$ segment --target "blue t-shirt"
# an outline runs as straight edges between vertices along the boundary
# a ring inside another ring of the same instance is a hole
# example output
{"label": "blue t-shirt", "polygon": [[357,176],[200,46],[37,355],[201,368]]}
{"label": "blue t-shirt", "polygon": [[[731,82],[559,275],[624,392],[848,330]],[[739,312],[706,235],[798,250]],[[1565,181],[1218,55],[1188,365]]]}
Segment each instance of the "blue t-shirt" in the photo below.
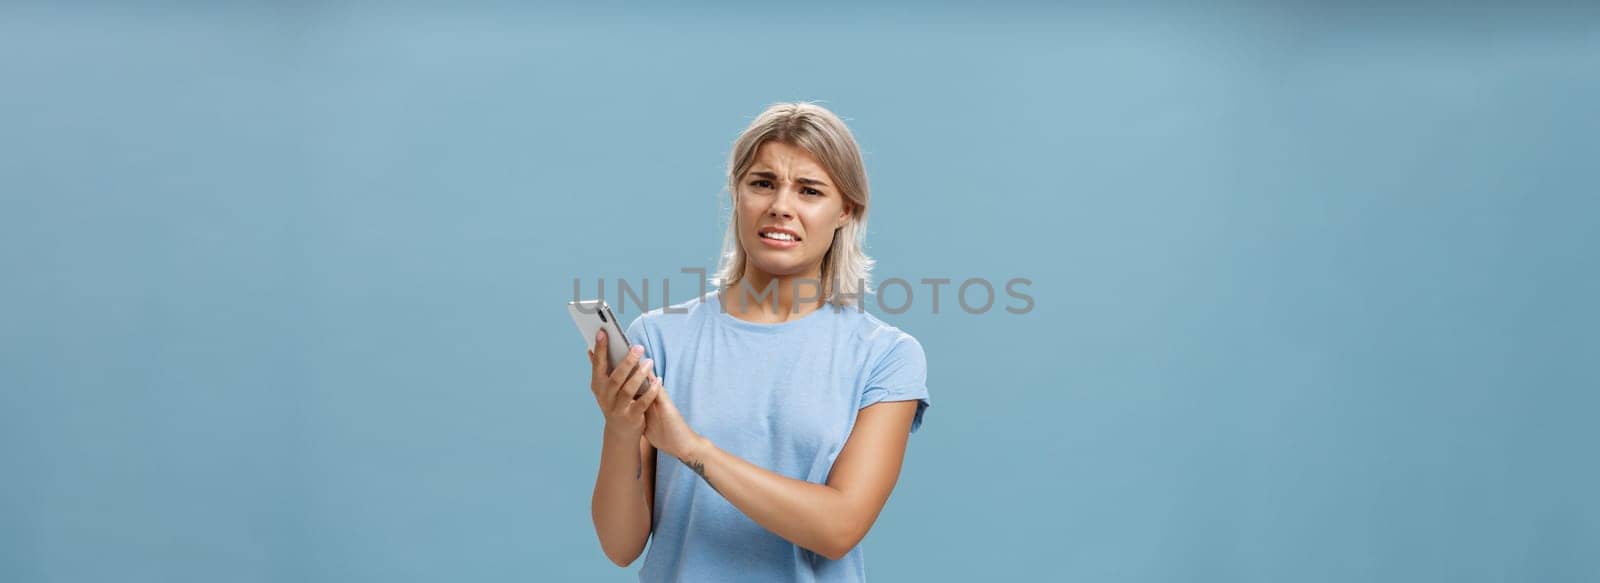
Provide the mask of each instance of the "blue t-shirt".
{"label": "blue t-shirt", "polygon": [[[913,337],[852,306],[837,309],[830,303],[798,319],[772,325],[743,321],[724,312],[715,291],[703,298],[640,315],[625,330],[629,342],[643,346],[664,386],[690,427],[722,450],[780,475],[823,484],[850,434],[860,408],[882,401],[919,400],[911,431],[918,429],[929,401],[924,350]],[[639,577],[641,581],[751,581],[864,582],[865,568],[860,545],[836,561],[797,546],[752,521],[674,457],[657,452],[652,537]]]}

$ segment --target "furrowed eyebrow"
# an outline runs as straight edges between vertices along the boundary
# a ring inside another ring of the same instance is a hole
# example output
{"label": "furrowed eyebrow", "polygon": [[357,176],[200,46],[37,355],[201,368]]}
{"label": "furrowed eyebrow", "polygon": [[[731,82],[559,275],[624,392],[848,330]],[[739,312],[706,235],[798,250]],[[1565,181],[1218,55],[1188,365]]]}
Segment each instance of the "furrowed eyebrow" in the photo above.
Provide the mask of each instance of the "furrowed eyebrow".
{"label": "furrowed eyebrow", "polygon": [[[796,178],[796,182],[802,184],[823,186],[825,187],[829,186],[827,182],[817,179],[804,177]],[[776,173],[768,171],[756,171],[751,173],[752,176],[776,181],[778,177]]]}

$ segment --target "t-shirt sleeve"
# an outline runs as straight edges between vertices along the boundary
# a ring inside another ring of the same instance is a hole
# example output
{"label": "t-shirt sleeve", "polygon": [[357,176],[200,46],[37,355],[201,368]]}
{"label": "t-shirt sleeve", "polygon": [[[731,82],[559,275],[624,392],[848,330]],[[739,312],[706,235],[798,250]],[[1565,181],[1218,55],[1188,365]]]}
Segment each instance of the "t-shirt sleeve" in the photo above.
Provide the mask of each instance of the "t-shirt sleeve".
{"label": "t-shirt sleeve", "polygon": [[911,432],[915,433],[922,423],[925,410],[932,404],[926,385],[926,358],[923,348],[919,342],[909,335],[902,335],[878,361],[869,373],[866,387],[857,410],[879,402],[916,400],[918,403],[911,427]]}
{"label": "t-shirt sleeve", "polygon": [[645,316],[640,314],[625,328],[624,333],[630,345],[638,345],[643,347],[643,353],[640,360],[648,358],[653,360],[652,368],[658,378],[660,378],[664,365],[652,346],[644,324]]}

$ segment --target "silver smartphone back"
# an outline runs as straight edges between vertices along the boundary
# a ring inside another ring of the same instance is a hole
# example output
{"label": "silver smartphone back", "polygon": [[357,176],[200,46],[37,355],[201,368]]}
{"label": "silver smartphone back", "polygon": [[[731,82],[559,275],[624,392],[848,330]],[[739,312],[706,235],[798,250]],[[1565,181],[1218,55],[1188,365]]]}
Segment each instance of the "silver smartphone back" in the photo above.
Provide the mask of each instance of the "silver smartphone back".
{"label": "silver smartphone back", "polygon": [[601,299],[568,302],[569,312],[588,346],[593,347],[598,333],[602,329],[606,330],[610,365],[608,372],[615,369],[626,357],[630,346],[620,324],[606,302]]}

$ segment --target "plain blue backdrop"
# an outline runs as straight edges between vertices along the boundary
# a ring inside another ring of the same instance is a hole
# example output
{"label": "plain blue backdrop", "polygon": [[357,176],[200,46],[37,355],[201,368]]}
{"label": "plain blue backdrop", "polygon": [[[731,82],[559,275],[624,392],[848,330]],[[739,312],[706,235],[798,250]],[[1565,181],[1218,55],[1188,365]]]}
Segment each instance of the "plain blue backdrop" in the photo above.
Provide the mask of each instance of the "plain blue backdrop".
{"label": "plain blue backdrop", "polygon": [[603,422],[586,388],[585,348],[564,311],[575,278],[673,279],[675,297],[693,285],[680,267],[713,268],[725,210],[722,173],[731,139],[769,102],[818,99],[848,119],[864,149],[875,196],[868,242],[882,278],[1031,278],[1032,313],[971,315],[920,294],[911,313],[884,316],[923,341],[933,401],[894,495],[864,545],[873,581],[1600,581],[1600,397],[1600,277],[1600,12],[1593,3],[1285,3],[921,6],[824,4],[547,7],[517,4],[63,3],[0,7],[0,581],[625,581],[635,576],[604,559],[588,517]]}

